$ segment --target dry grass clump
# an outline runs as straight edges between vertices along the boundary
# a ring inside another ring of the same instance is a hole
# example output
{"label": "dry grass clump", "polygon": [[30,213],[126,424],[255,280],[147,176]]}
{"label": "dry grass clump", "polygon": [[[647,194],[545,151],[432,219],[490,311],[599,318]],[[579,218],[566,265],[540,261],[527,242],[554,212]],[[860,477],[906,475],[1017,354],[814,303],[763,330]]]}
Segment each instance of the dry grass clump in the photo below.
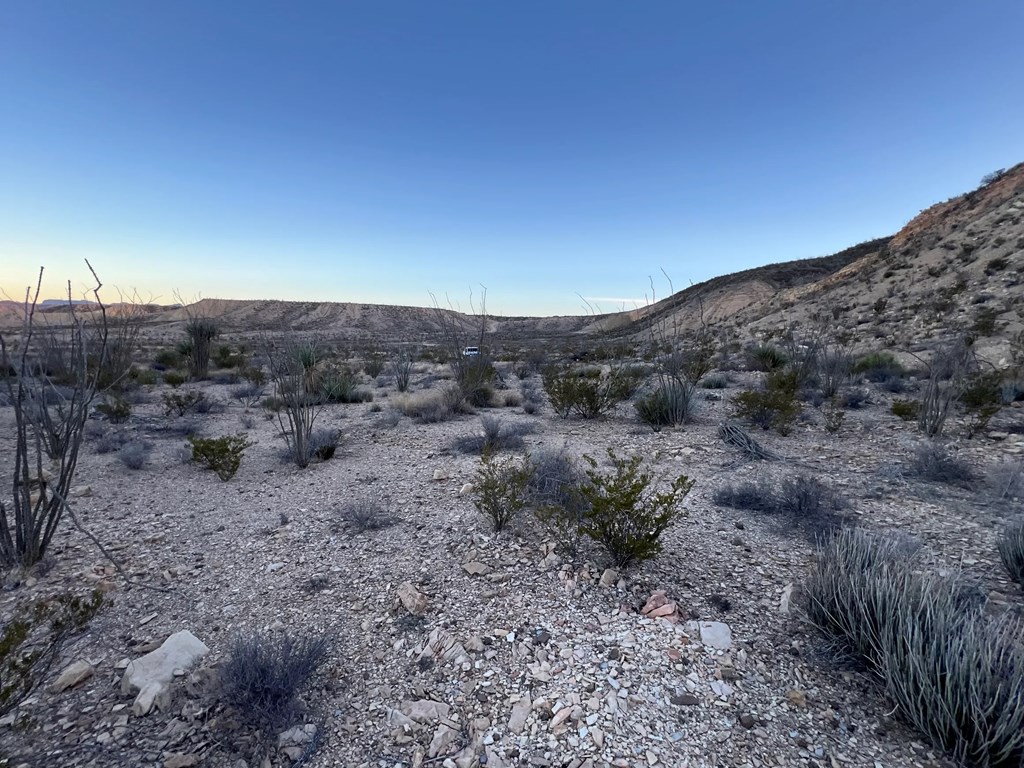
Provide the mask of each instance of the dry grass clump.
{"label": "dry grass clump", "polygon": [[953,455],[942,444],[927,442],[919,445],[915,450],[910,466],[912,473],[920,479],[953,486],[968,490],[974,490],[978,482],[977,475],[967,462]]}
{"label": "dry grass clump", "polygon": [[392,405],[404,415],[413,418],[422,423],[436,423],[446,421],[469,411],[458,387],[448,385],[438,389],[397,395],[391,399]]}
{"label": "dry grass clump", "polygon": [[727,483],[716,490],[713,497],[716,504],[742,510],[753,511],[783,517],[788,524],[814,535],[833,529],[841,523],[841,518],[837,513],[846,508],[846,500],[830,485],[812,476],[801,473],[773,480],[764,476],[752,481]]}
{"label": "dry grass clump", "polygon": [[485,414],[480,417],[481,430],[473,434],[456,437],[451,441],[450,448],[457,452],[467,454],[482,454],[486,452],[494,452],[520,450],[524,447],[523,436],[534,433],[536,429],[535,425],[528,423],[508,423],[493,415]]}
{"label": "dry grass clump", "polygon": [[394,525],[398,520],[388,512],[383,504],[375,500],[367,499],[355,499],[347,502],[339,509],[338,515],[342,522],[358,533],[374,530],[379,530]]}
{"label": "dry grass clump", "polygon": [[1010,575],[1017,583],[1024,587],[1024,516],[1007,526],[1002,533],[998,541],[998,548],[1001,559]]}

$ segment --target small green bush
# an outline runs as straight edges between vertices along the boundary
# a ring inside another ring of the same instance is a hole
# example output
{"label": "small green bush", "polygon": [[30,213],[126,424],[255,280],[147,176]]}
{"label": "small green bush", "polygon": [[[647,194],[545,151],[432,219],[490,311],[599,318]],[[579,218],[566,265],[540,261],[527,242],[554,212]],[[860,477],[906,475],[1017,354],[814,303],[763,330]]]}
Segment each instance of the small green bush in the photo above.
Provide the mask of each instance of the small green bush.
{"label": "small green bush", "polygon": [[970,438],[986,430],[990,421],[1001,409],[1003,404],[1002,391],[1002,374],[993,371],[974,375],[968,382],[960,397],[960,401],[968,415],[967,437]]}
{"label": "small green bush", "polygon": [[155,370],[148,368],[132,368],[128,374],[129,379],[140,386],[154,386],[157,382],[157,376]]}
{"label": "small green bush", "polygon": [[863,376],[873,383],[881,383],[893,378],[899,378],[905,375],[905,370],[891,353],[883,351],[867,353],[859,357],[853,365],[853,373]]}
{"label": "small green bush", "polygon": [[919,415],[920,409],[920,401],[909,399],[895,399],[892,404],[891,411],[896,416],[905,421],[916,421]]}
{"label": "small green bush", "polygon": [[172,369],[180,366],[183,361],[181,355],[175,349],[163,349],[158,351],[154,357],[154,364],[162,368]]}
{"label": "small green bush", "polygon": [[243,434],[215,438],[199,438],[194,436],[187,438],[192,448],[192,460],[211,470],[215,471],[221,480],[226,481],[233,477],[240,465],[245,449],[254,444]]}
{"label": "small green bush", "polygon": [[597,461],[588,455],[583,457],[589,467],[586,471],[588,482],[579,488],[587,508],[580,531],[603,546],[617,567],[624,567],[653,558],[662,551],[661,535],[671,522],[683,513],[678,505],[693,486],[693,481],[682,475],[671,482],[668,490],[658,493],[653,490],[654,475],[641,469],[642,457],[620,458],[609,448],[608,453],[613,469],[608,475],[599,471]]}
{"label": "small green bush", "polygon": [[126,399],[118,395],[112,395],[96,406],[96,411],[105,416],[108,421],[115,424],[124,423],[130,418],[131,412],[131,405]]}
{"label": "small green bush", "polygon": [[591,419],[602,415],[633,395],[639,382],[640,373],[634,368],[614,367],[606,374],[597,369],[591,368],[574,369],[569,367],[548,366],[543,375],[543,385],[553,408],[560,417],[567,418],[573,414],[585,419]]}
{"label": "small green bush", "polygon": [[533,473],[533,467],[528,458],[501,460],[486,452],[481,460],[474,485],[474,504],[479,512],[490,520],[495,532],[500,532],[526,505],[526,490]]}
{"label": "small green bush", "polygon": [[761,390],[749,390],[738,393],[733,400],[737,416],[765,430],[773,428],[781,435],[788,435],[801,409],[798,399],[798,377],[794,372],[777,370],[768,375]]}
{"label": "small green bush", "polygon": [[330,370],[321,376],[317,384],[317,389],[321,402],[337,404],[346,404],[366,402],[372,401],[373,397],[371,393],[360,388],[357,375],[348,368],[343,367]]}
{"label": "small green bush", "polygon": [[164,405],[165,415],[169,416],[172,415],[183,416],[195,409],[204,399],[204,393],[193,390],[178,392],[164,392],[161,397]]}
{"label": "small green bush", "polygon": [[186,382],[189,379],[185,373],[175,370],[168,370],[163,373],[163,381],[173,388],[177,388]]}

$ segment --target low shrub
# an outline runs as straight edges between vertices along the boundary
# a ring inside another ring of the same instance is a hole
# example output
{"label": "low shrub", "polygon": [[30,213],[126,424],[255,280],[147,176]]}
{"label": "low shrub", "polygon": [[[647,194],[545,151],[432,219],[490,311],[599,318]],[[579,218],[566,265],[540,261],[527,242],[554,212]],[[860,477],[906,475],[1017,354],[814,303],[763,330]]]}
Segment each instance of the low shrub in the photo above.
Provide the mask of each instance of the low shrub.
{"label": "low shrub", "polygon": [[344,503],[337,514],[343,522],[357,532],[362,532],[382,529],[395,524],[396,520],[385,508],[380,502],[368,499],[357,499]]}
{"label": "low shrub", "polygon": [[328,640],[322,636],[306,636],[296,637],[286,632],[238,636],[233,642],[227,659],[220,669],[221,690],[225,700],[232,705],[242,717],[254,721],[273,733],[291,724],[296,713],[299,696],[327,657],[330,647]]}
{"label": "low shrub", "polygon": [[346,404],[368,402],[372,401],[373,397],[372,393],[359,387],[359,379],[349,368],[336,368],[328,371],[320,377],[317,389],[321,403]]}
{"label": "low shrub", "polygon": [[921,480],[946,484],[968,490],[973,490],[979,478],[967,462],[953,455],[941,444],[928,442],[917,445],[910,466],[912,473]]}
{"label": "low shrub", "polygon": [[1006,500],[1024,497],[1024,461],[1005,458],[989,469],[987,481],[995,500]]}
{"label": "low shrub", "polygon": [[653,474],[641,469],[642,457],[620,458],[611,448],[607,452],[613,468],[609,473],[599,472],[597,460],[585,455],[587,482],[579,488],[586,505],[586,511],[580,530],[604,548],[616,566],[623,568],[653,558],[662,551],[661,535],[671,522],[684,513],[679,504],[693,486],[693,481],[684,476],[676,477],[665,491],[655,492]]}
{"label": "low shrub", "polygon": [[733,400],[737,416],[765,430],[773,428],[781,435],[788,435],[801,409],[797,396],[799,383],[795,373],[777,370],[768,375],[763,387],[759,390],[749,390],[738,393]]}
{"label": "low shrub", "polygon": [[867,390],[859,388],[851,388],[844,391],[839,399],[843,408],[850,410],[859,410],[870,404],[870,396]]}
{"label": "low shrub", "polygon": [[960,401],[964,408],[968,418],[967,429],[967,437],[970,438],[987,430],[990,420],[1002,409],[1002,375],[997,372],[986,372],[972,376],[960,396]]}
{"label": "low shrub", "polygon": [[1024,703],[1019,692],[1024,689],[1024,648],[1019,639],[1022,628],[1019,618],[991,617],[984,611],[984,592],[968,584],[959,576],[939,576],[921,569],[921,564],[898,538],[871,535],[857,529],[841,530],[820,547],[816,566],[804,587],[808,613],[813,623],[866,663],[878,677],[899,714],[962,764],[1015,767],[1024,761]]}
{"label": "low shrub", "polygon": [[523,436],[535,432],[535,425],[527,423],[505,423],[500,418],[490,415],[482,415],[480,419],[481,431],[471,435],[460,436],[453,439],[450,444],[451,449],[459,453],[474,454],[493,453],[504,451],[521,450],[524,446]]}
{"label": "low shrub", "polygon": [[148,445],[141,441],[134,441],[128,442],[121,446],[118,452],[118,459],[128,468],[134,470],[141,469],[147,461],[150,449]]}
{"label": "low shrub", "polygon": [[834,434],[838,433],[842,428],[846,414],[838,405],[834,397],[829,402],[823,411],[824,426],[827,432]]}
{"label": "low shrub", "polygon": [[341,439],[341,434],[338,430],[324,429],[318,429],[311,432],[308,442],[308,447],[311,457],[315,458],[323,462],[333,458]]}
{"label": "low shrub", "polygon": [[162,369],[171,369],[176,368],[182,365],[183,361],[180,354],[175,349],[163,349],[158,351],[154,357],[154,363]]}
{"label": "low shrub", "polygon": [[240,465],[245,449],[254,444],[243,434],[215,438],[207,438],[189,437],[188,441],[192,448],[192,461],[198,463],[208,469],[215,471],[221,480],[226,481],[233,477]]}
{"label": "low shrub", "polygon": [[436,423],[450,420],[461,414],[468,412],[467,406],[458,387],[450,383],[438,389],[392,397],[393,404],[403,415],[413,418],[422,423]]}
{"label": "low shrub", "polygon": [[477,472],[473,493],[473,502],[478,511],[490,520],[495,532],[500,532],[526,505],[525,495],[533,470],[528,458],[524,456],[519,459],[499,459],[488,453],[484,453]]}
{"label": "low shrub", "polygon": [[837,513],[846,508],[846,501],[833,487],[812,476],[801,473],[783,478],[777,481],[764,477],[751,481],[728,483],[716,489],[712,498],[716,504],[742,510],[757,512],[784,517],[787,524],[815,536],[839,526],[841,520]]}
{"label": "low shrub", "polygon": [[537,518],[561,551],[573,556],[577,554],[586,503],[580,489],[587,481],[586,474],[573,459],[566,449],[541,448],[531,453],[529,459],[533,469],[527,488],[526,494]]}
{"label": "low shrub", "polygon": [[639,419],[657,431],[666,426],[672,426],[685,423],[691,420],[696,410],[696,404],[693,387],[686,383],[668,380],[649,393],[638,398],[634,404]]}
{"label": "low shrub", "polygon": [[730,383],[728,376],[721,374],[710,374],[702,379],[700,382],[700,387],[707,389],[725,389],[729,387]]}
{"label": "low shrub", "polygon": [[165,415],[172,415],[183,416],[196,408],[197,406],[205,397],[203,393],[195,390],[187,390],[180,392],[166,392],[162,394],[162,399],[164,407]]}
{"label": "low shrub", "polygon": [[259,404],[265,393],[265,386],[262,384],[257,384],[250,382],[246,382],[235,387],[232,391],[232,396],[243,404],[247,408],[255,407]]}
{"label": "low shrub", "polygon": [[164,382],[172,388],[176,388],[188,381],[188,375],[182,372],[175,370],[168,370],[164,372],[162,377]]}
{"label": "low shrub", "polygon": [[853,373],[862,376],[871,382],[876,383],[884,382],[890,379],[901,379],[906,373],[904,368],[891,353],[882,351],[869,353],[858,358],[853,365]]}
{"label": "low shrub", "polygon": [[920,402],[916,400],[906,399],[895,399],[892,404],[891,408],[891,412],[902,420],[910,422],[917,420],[920,412]]}
{"label": "low shrub", "polygon": [[128,441],[128,437],[124,433],[113,430],[104,434],[98,438],[94,446],[95,453],[103,455],[117,451]]}
{"label": "low shrub", "polygon": [[96,406],[96,411],[103,415],[110,423],[118,424],[126,422],[130,418],[131,412],[131,405],[125,398],[118,395],[111,395]]}
{"label": "low shrub", "polygon": [[594,368],[579,368],[548,366],[543,375],[543,386],[556,413],[563,418],[575,415],[587,420],[601,416],[632,396],[639,382],[638,373],[633,368],[613,367],[606,373]]}
{"label": "low shrub", "polygon": [[745,354],[747,366],[749,370],[769,372],[778,370],[784,367],[788,361],[786,354],[778,347],[769,343],[757,343],[745,349]]}
{"label": "low shrub", "polygon": [[1001,534],[998,541],[998,550],[1002,561],[1011,577],[1024,588],[1024,518],[1019,518],[1004,529]]}

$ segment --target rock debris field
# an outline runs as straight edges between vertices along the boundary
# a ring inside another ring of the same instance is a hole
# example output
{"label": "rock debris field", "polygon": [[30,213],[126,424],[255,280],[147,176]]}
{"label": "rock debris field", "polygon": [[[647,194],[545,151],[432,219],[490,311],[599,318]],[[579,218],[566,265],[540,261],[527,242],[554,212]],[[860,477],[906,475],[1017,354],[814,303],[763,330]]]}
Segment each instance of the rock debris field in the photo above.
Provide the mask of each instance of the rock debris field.
{"label": "rock debris field", "polygon": [[[815,560],[812,538],[768,516],[717,506],[711,495],[724,482],[803,471],[830,482],[848,501],[845,517],[869,529],[905,531],[921,539],[941,564],[958,565],[985,586],[994,601],[1021,600],[1002,568],[994,545],[999,526],[1016,511],[1012,501],[915,480],[905,470],[918,434],[888,411],[892,396],[870,386],[866,406],[849,411],[838,434],[828,434],[816,409],[785,438],[759,431],[750,433],[782,459],[751,462],[717,436],[718,425],[731,417],[730,397],[756,374],[736,373],[729,389],[698,392],[702,405],[693,424],[656,433],[638,422],[629,404],[600,420],[561,420],[546,406],[530,416],[517,406],[486,411],[510,425],[529,424],[524,450],[564,447],[572,456],[641,455],[663,483],[683,473],[696,481],[657,558],[618,573],[594,547],[571,562],[558,553],[528,509],[497,535],[472,503],[479,457],[452,449],[453,440],[480,431],[480,416],[467,414],[433,425],[388,413],[394,390],[368,382],[374,402],[324,407],[317,425],[342,432],[336,456],[301,470],[283,459],[284,443],[259,407],[248,412],[218,383],[196,385],[221,408],[181,420],[164,415],[157,388],[139,401],[123,426],[95,420],[84,443],[72,501],[78,519],[119,564],[119,568],[66,519],[42,568],[10,574],[0,599],[6,619],[17,602],[69,592],[86,596],[97,587],[107,600],[85,630],[67,640],[41,686],[0,722],[0,755],[12,766],[227,766],[511,767],[792,766],[892,768],[953,765],[894,716],[870,673],[839,654],[808,624],[800,609],[800,585]],[[329,649],[289,723],[274,734],[256,733],[220,693],[218,675],[237,638],[266,632],[329,638]],[[196,423],[203,437],[245,432],[253,442],[229,482],[182,459],[184,421]],[[981,472],[1001,458],[1022,459],[1021,408],[1008,408],[993,423],[992,434],[958,442],[959,456]],[[150,445],[143,467],[134,471],[96,445],[116,433]],[[380,528],[361,530],[341,513],[352,501],[375,501],[388,518]],[[0,410],[0,465],[8,478],[13,452],[11,408]],[[414,387],[432,371],[420,363]]]}

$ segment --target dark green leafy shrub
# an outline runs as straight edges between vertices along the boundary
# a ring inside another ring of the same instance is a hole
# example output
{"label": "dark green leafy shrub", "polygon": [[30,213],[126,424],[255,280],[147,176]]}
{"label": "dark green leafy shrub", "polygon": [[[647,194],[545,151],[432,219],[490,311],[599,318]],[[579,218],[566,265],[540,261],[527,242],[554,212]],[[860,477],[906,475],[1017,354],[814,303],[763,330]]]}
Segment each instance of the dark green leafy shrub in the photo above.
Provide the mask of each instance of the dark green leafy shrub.
{"label": "dark green leafy shrub", "polygon": [[359,387],[359,380],[356,374],[346,367],[330,370],[318,377],[316,388],[322,403],[347,404],[373,401],[372,393]]}
{"label": "dark green leafy shrub", "polygon": [[1009,525],[1002,532],[998,541],[998,550],[1002,561],[1011,577],[1024,588],[1024,518],[1020,518]]}
{"label": "dark green leafy shrub", "polygon": [[44,678],[66,640],[83,630],[104,604],[103,594],[97,589],[87,598],[65,593],[52,598],[42,598],[16,609],[0,633],[0,715],[7,714],[30,694]]}
{"label": "dark green leafy shrub", "polygon": [[130,417],[131,413],[131,405],[125,398],[118,395],[111,395],[96,406],[96,411],[105,416],[107,420],[115,424],[125,423]]}
{"label": "dark green leafy shrub", "polygon": [[960,401],[968,415],[967,434],[968,439],[985,431],[992,417],[996,415],[1002,407],[1003,403],[1001,387],[1002,383],[1002,374],[994,372],[977,373],[970,378],[960,396]]}
{"label": "dark green leafy shrub", "polygon": [[163,373],[163,381],[173,388],[177,388],[186,382],[188,379],[187,375],[179,371],[173,370],[169,370]]}
{"label": "dark green leafy shrub", "polygon": [[241,716],[262,726],[274,733],[291,724],[296,713],[299,694],[306,687],[328,655],[330,645],[326,637],[305,635],[297,638],[283,631],[278,633],[241,636],[234,640],[227,660],[220,669],[220,680],[223,696]]}
{"label": "dark green leafy shrub", "polygon": [[858,358],[854,364],[852,373],[863,376],[869,381],[875,383],[884,382],[891,378],[902,378],[905,374],[905,370],[892,354],[888,352],[881,351],[866,354]]}
{"label": "dark green leafy shrub", "polygon": [[164,392],[161,397],[164,407],[165,415],[172,415],[183,416],[193,410],[197,409],[198,404],[205,399],[204,393],[193,390],[187,390],[180,392]]}
{"label": "dark green leafy shrub", "polygon": [[589,467],[586,471],[588,481],[579,488],[587,507],[580,530],[603,547],[617,566],[624,567],[653,558],[662,551],[661,535],[674,519],[683,514],[679,504],[693,486],[693,481],[683,475],[676,478],[666,491],[655,492],[653,488],[654,475],[641,469],[642,459],[639,455],[628,459],[619,457],[609,448],[608,455],[613,468],[607,475],[598,470],[598,463],[593,457],[583,456]]}
{"label": "dark green leafy shrub", "polygon": [[183,362],[181,355],[175,349],[160,349],[154,357],[154,364],[158,366],[158,370],[178,368]]}
{"label": "dark green leafy shrub", "polygon": [[564,419],[573,414],[585,419],[595,418],[606,413],[633,395],[639,382],[639,372],[631,367],[613,367],[606,373],[594,368],[575,369],[568,367],[549,366],[543,374],[543,386],[556,413]]}
{"label": "dark green leafy shrub", "polygon": [[147,368],[132,368],[128,373],[128,379],[135,384],[141,386],[154,386],[157,382],[157,376],[155,370]]}
{"label": "dark green leafy shrub", "polygon": [[1009,265],[1009,260],[1005,257],[997,257],[988,261],[985,267],[985,273],[988,275],[992,275],[1007,268]]}
{"label": "dark green leafy shrub", "polygon": [[221,480],[226,481],[233,477],[240,465],[245,449],[254,444],[243,434],[215,438],[199,438],[194,436],[187,438],[192,448],[192,460],[208,469],[215,471]]}
{"label": "dark green leafy shrub", "polygon": [[499,532],[526,506],[526,490],[533,472],[533,467],[526,456],[517,459],[499,459],[490,454],[484,453],[477,473],[473,491],[473,502],[479,512],[489,519],[495,532]]}
{"label": "dark green leafy shrub", "polygon": [[920,409],[920,405],[919,401],[910,399],[897,399],[892,402],[891,412],[904,421],[913,421],[917,420]]}
{"label": "dark green leafy shrub", "polygon": [[781,435],[787,435],[801,410],[798,398],[799,381],[795,373],[782,370],[776,370],[769,374],[760,390],[749,390],[738,393],[733,400],[738,417],[767,430],[773,428]]}

